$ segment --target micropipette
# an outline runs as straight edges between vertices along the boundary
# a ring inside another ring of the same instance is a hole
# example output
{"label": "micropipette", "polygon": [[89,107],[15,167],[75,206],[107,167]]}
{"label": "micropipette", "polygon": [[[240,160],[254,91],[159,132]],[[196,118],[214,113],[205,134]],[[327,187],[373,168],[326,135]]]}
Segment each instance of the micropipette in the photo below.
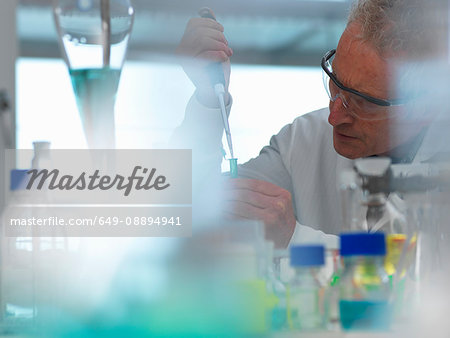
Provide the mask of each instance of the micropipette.
{"label": "micropipette", "polygon": [[[230,153],[232,159],[234,159],[233,149],[231,135],[224,99],[225,91],[225,82],[223,70],[222,66],[220,62],[214,62],[208,67],[209,75],[211,83],[214,87],[215,93],[219,101],[226,137]],[[204,7],[199,10],[199,15],[203,18],[208,18],[217,21],[208,7]]]}
{"label": "micropipette", "polygon": [[108,68],[110,64],[111,46],[111,20],[110,5],[109,0],[101,0],[101,10],[102,32],[102,36],[103,58],[103,66]]}

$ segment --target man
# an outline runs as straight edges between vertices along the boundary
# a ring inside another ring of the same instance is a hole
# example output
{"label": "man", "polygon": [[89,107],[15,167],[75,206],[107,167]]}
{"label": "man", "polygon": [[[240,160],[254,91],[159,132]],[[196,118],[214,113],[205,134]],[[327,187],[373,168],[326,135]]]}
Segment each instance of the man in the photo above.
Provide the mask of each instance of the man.
{"label": "man", "polygon": [[[421,1],[393,0],[360,0],[352,7],[347,26],[341,37],[335,52],[331,51],[322,58],[322,66],[327,78],[327,91],[330,97],[329,107],[300,117],[272,137],[270,145],[262,149],[260,156],[240,166],[240,179],[229,180],[228,188],[229,192],[226,207],[227,213],[237,218],[264,220],[267,236],[274,240],[276,247],[286,247],[290,241],[300,241],[306,238],[332,241],[336,238],[324,234],[337,235],[344,227],[339,197],[339,174],[346,168],[351,168],[353,159],[371,156],[387,156],[397,163],[407,163],[425,160],[430,155],[426,146],[429,135],[427,130],[431,120],[431,113],[418,109],[407,94],[398,91],[399,76],[392,68],[394,64],[402,64],[407,60],[419,60],[430,55],[440,55],[446,48],[445,39],[435,34],[441,32],[442,25],[432,18],[436,11],[425,12],[424,8],[433,8],[419,5]],[[190,20],[178,49],[178,54],[191,56],[196,62],[184,64],[184,69],[197,88],[196,93],[188,104],[184,126],[193,124],[194,116],[200,121],[208,120],[216,134],[221,122],[216,98],[205,71],[205,65],[213,60],[223,62],[227,89],[230,75],[229,58],[233,53],[223,33],[223,26],[211,19],[198,18]],[[202,136],[211,146],[220,139],[206,131]],[[230,110],[232,98],[227,92],[226,101]]]}

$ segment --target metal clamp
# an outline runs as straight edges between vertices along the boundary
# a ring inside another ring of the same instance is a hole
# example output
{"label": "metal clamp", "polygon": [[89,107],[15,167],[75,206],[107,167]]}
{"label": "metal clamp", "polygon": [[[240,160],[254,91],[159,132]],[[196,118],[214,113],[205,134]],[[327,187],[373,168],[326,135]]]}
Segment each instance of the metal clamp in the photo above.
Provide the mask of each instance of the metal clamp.
{"label": "metal clamp", "polygon": [[2,89],[4,90],[0,90],[0,132],[3,136],[3,144],[6,149],[13,147],[13,133],[11,129],[12,123],[12,117],[10,112],[11,106],[9,96],[6,90]]}
{"label": "metal clamp", "polygon": [[0,113],[2,113],[10,109],[10,103],[8,95],[6,90],[0,90]]}

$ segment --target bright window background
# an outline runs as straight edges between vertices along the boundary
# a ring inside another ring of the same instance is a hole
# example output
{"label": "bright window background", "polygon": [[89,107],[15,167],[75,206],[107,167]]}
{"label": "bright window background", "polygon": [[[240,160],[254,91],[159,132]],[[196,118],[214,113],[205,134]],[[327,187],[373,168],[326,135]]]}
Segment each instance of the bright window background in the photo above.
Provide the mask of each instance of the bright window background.
{"label": "bright window background", "polygon": [[[230,118],[230,127],[232,131],[235,152],[241,163],[257,155],[262,147],[268,144],[270,137],[298,116],[327,105],[328,100],[322,84],[320,68],[257,66],[234,65],[232,69],[230,89],[234,101]],[[170,64],[128,61],[124,67],[117,97],[116,112],[116,140],[118,148],[157,148],[164,147],[175,127],[182,121],[186,104],[195,89],[178,65]],[[78,114],[67,70],[62,60],[21,58],[17,63],[17,147],[21,149],[32,148],[32,142],[42,140],[51,141],[51,148],[85,148],[86,144]]]}

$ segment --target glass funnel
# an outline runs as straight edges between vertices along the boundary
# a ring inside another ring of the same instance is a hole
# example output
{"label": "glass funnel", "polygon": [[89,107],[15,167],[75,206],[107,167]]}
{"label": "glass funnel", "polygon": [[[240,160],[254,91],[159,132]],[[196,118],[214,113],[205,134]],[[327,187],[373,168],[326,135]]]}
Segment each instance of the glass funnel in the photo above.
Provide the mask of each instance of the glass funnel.
{"label": "glass funnel", "polygon": [[134,18],[134,11],[129,0],[54,0],[53,6],[55,22],[64,59],[68,67],[75,96],[85,135],[90,148],[98,148],[111,149],[115,148],[114,106],[122,68],[126,55],[127,48]]}

